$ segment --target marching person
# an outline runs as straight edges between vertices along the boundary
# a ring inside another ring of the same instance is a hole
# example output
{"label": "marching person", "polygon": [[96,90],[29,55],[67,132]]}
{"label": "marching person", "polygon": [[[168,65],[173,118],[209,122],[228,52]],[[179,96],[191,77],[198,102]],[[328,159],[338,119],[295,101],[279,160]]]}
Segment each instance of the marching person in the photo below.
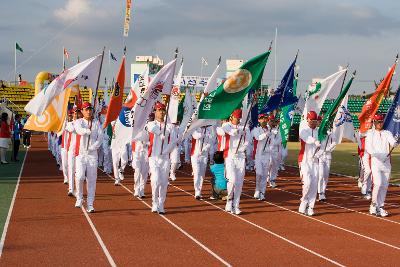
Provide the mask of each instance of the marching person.
{"label": "marching person", "polygon": [[318,122],[318,117],[316,111],[309,111],[307,114],[307,120],[308,124],[304,128],[300,130],[301,148],[299,153],[298,162],[300,169],[300,175],[302,179],[302,195],[301,202],[299,208],[299,212],[310,216],[314,215],[314,207],[317,194],[318,180],[318,161],[315,155],[316,151],[320,148],[320,143],[318,140],[318,130],[317,126]]}
{"label": "marching person", "polygon": [[376,114],[374,117],[374,129],[367,132],[365,143],[365,149],[371,157],[371,170],[373,178],[372,200],[370,207],[370,214],[384,217],[388,216],[388,212],[384,208],[384,204],[389,183],[391,168],[391,163],[390,156],[391,148],[398,146],[398,144],[390,131],[383,130],[384,115],[380,114]]}
{"label": "marching person", "polygon": [[192,166],[194,183],[195,197],[199,201],[202,197],[201,192],[204,178],[205,176],[208,158],[209,148],[210,150],[210,144],[212,141],[210,127],[204,126],[195,130],[192,134],[191,157],[191,162]]}
{"label": "marching person", "polygon": [[[180,154],[179,143],[177,143],[170,153],[170,158],[171,164],[169,178],[173,181],[177,180],[176,179],[176,171],[180,166]],[[171,138],[175,140],[178,139],[179,133],[179,123],[180,122],[171,124]]]}
{"label": "marching person", "polygon": [[68,153],[67,149],[68,141],[70,138],[71,133],[66,129],[68,124],[68,123],[72,122],[73,116],[73,112],[72,110],[68,110],[68,114],[67,121],[65,121],[65,126],[61,136],[61,144],[60,148],[61,160],[62,169],[64,180],[64,184],[68,184],[69,181],[68,176]]}
{"label": "marching person", "polygon": [[[358,138],[359,147],[358,151],[360,158],[360,163],[361,167],[360,171],[360,175],[359,182],[360,180],[361,193],[365,199],[370,200],[372,196],[372,173],[370,165],[370,155],[367,150],[366,152],[365,146],[365,142],[367,134],[371,129],[370,129],[365,133],[360,133],[359,131]],[[372,124],[370,124],[370,127],[372,127]]]}
{"label": "marching person", "polygon": [[88,101],[82,104],[82,110],[83,118],[77,120],[74,124],[77,134],[81,136],[79,142],[76,143],[76,178],[77,200],[75,206],[79,208],[83,205],[83,184],[86,177],[87,183],[87,211],[92,214],[95,210],[94,208],[95,192],[96,188],[98,156],[97,151],[102,143],[103,135],[102,128],[98,120],[93,118],[93,110],[92,106]]}
{"label": "marching person", "polygon": [[246,149],[249,143],[250,135],[249,129],[239,125],[242,115],[242,109],[235,109],[230,117],[230,121],[223,124],[221,128],[224,134],[226,134],[225,139],[225,163],[226,177],[228,180],[227,188],[228,194],[225,209],[227,212],[231,212],[237,215],[241,214],[239,207],[240,198],[242,190],[245,172],[245,158]]}
{"label": "marching person", "polygon": [[282,145],[282,141],[281,136],[279,129],[279,117],[275,116],[274,114],[270,114],[268,120],[268,124],[270,131],[270,135],[267,144],[266,148],[269,152],[269,161],[267,167],[267,179],[271,187],[274,188],[276,187],[276,179],[278,175],[279,166],[280,162],[280,150]]}
{"label": "marching person", "polygon": [[335,133],[329,130],[327,133],[328,135],[326,139],[322,141],[321,146],[319,150],[315,155],[316,158],[318,158],[318,193],[319,201],[326,201],[326,190],[328,182],[330,170],[332,156],[332,152],[335,148],[337,144]]}
{"label": "marching person", "polygon": [[4,112],[4,113],[1,114],[0,131],[0,156],[1,164],[9,164],[6,160],[6,153],[8,149],[11,142],[11,135],[10,126],[7,121],[8,119],[8,114]]}
{"label": "marching person", "polygon": [[120,182],[124,180],[124,172],[125,168],[129,161],[127,147],[125,143],[121,143],[121,141],[115,138],[115,121],[111,122],[111,123],[113,127],[113,138],[111,142],[111,148],[112,158],[113,168],[114,178],[115,180],[114,185],[119,186]]}
{"label": "marching person", "polygon": [[266,142],[268,142],[270,138],[270,130],[268,126],[268,118],[267,114],[259,114],[258,117],[259,126],[253,129],[251,133],[253,139],[253,156],[255,161],[256,183],[255,191],[254,196],[255,199],[264,200],[267,182],[267,173],[268,169],[267,167],[270,156],[266,147]]}
{"label": "marching person", "polygon": [[164,214],[165,212],[164,205],[167,192],[169,172],[170,162],[169,157],[169,153],[166,149],[170,140],[171,124],[167,124],[165,121],[166,108],[164,104],[157,102],[155,106],[155,120],[147,123],[146,128],[149,135],[149,140],[150,140],[148,152],[149,160],[150,176],[152,192],[152,207],[151,211],[155,213]]}
{"label": "marching person", "polygon": [[131,164],[134,171],[134,191],[133,196],[140,198],[145,198],[145,184],[146,186],[149,170],[149,159],[148,154],[149,138],[149,134],[146,130],[139,132],[132,142],[131,147],[132,145],[132,162]]}

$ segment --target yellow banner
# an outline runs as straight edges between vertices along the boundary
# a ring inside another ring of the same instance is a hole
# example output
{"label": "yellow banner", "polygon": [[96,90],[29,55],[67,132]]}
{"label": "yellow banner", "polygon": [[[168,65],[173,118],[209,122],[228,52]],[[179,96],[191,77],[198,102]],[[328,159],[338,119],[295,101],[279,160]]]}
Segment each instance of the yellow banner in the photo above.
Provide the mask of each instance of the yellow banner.
{"label": "yellow banner", "polygon": [[131,0],[127,0],[126,3],[126,11],[124,25],[124,31],[123,36],[126,37],[128,36],[130,20],[131,10]]}
{"label": "yellow banner", "polygon": [[55,98],[42,115],[40,116],[31,115],[25,124],[24,129],[36,131],[49,132],[49,131],[58,132],[62,129],[65,119],[67,111],[69,97],[71,93],[71,89],[67,87],[67,89],[63,91],[60,95],[55,97]]}

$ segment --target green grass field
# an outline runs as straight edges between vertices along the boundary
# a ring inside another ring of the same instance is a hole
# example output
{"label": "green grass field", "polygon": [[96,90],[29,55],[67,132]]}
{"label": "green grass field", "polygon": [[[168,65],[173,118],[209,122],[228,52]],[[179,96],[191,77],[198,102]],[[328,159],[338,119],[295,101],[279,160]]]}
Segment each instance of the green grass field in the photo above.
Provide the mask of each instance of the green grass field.
{"label": "green grass field", "polygon": [[21,148],[18,157],[20,161],[18,162],[10,162],[11,151],[8,151],[6,159],[11,163],[10,164],[4,165],[0,165],[0,174],[1,172],[0,179],[0,237],[3,230],[4,226],[9,210],[12,199],[16,185],[20,172],[25,154],[26,153],[25,149]]}
{"label": "green grass field", "polygon": [[[357,144],[353,143],[343,143],[338,145],[332,155],[331,173],[332,172],[353,176],[358,176],[358,163]],[[391,182],[396,183],[400,183],[400,148],[396,148],[392,153],[392,167]],[[287,164],[293,165],[297,165],[297,159],[300,147],[300,142],[288,142],[288,153]]]}

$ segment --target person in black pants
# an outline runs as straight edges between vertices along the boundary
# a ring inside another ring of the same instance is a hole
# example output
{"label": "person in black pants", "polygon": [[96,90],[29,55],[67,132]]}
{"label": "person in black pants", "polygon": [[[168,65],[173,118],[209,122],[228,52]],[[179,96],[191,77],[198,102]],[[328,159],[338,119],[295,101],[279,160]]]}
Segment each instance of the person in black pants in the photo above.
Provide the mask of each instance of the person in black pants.
{"label": "person in black pants", "polygon": [[[31,131],[29,130],[23,129],[23,144],[24,148],[29,148],[31,147],[30,143],[31,135]],[[25,124],[29,117],[28,115],[24,121],[24,125]]]}
{"label": "person in black pants", "polygon": [[18,114],[15,115],[15,120],[13,132],[13,146],[12,161],[19,161],[17,157],[18,155],[20,145],[20,141],[23,127],[21,121],[21,116]]}

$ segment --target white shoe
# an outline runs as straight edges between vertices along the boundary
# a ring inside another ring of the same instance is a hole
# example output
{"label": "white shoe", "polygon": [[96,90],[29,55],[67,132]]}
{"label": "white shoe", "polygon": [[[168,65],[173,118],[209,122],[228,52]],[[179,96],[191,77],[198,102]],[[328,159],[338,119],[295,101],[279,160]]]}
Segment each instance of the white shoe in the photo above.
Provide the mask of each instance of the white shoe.
{"label": "white shoe", "polygon": [[165,211],[163,207],[159,207],[158,210],[158,214],[165,214]]}
{"label": "white shoe", "polygon": [[370,193],[367,193],[364,197],[365,199],[370,200],[372,198]]}
{"label": "white shoe", "polygon": [[271,181],[270,184],[271,188],[275,188],[277,186],[275,181]]}
{"label": "white shoe", "polygon": [[375,205],[371,204],[369,209],[369,213],[372,215],[377,215],[377,209]]}
{"label": "white shoe", "polygon": [[306,213],[307,203],[307,202],[302,201],[299,207],[299,213],[305,214]]}
{"label": "white shoe", "polygon": [[280,169],[281,171],[285,171],[286,170],[284,166],[285,165],[281,165]]}
{"label": "white shoe", "polygon": [[242,213],[240,209],[239,208],[235,208],[234,213],[234,214],[239,215]]}
{"label": "white shoe", "polygon": [[259,198],[257,198],[261,201],[265,200],[265,196],[261,191],[259,194]]}
{"label": "white shoe", "polygon": [[380,207],[379,210],[379,216],[384,217],[386,217],[390,214],[382,207]]}
{"label": "white shoe", "polygon": [[120,171],[119,174],[119,178],[122,182],[124,179],[124,173]]}
{"label": "white shoe", "polygon": [[81,200],[77,199],[75,205],[76,208],[81,208],[83,203],[83,200]]}
{"label": "white shoe", "polygon": [[358,181],[358,188],[362,188],[362,182],[360,181]]}
{"label": "white shoe", "polygon": [[225,208],[225,211],[228,212],[232,212],[232,202],[231,201],[227,201]]}
{"label": "white shoe", "polygon": [[92,206],[94,205],[88,205],[87,210],[88,213],[94,213],[95,211],[94,207]]}
{"label": "white shoe", "polygon": [[158,207],[155,205],[153,205],[151,211],[151,212],[156,213],[158,212]]}
{"label": "white shoe", "polygon": [[259,199],[260,195],[260,192],[259,191],[255,191],[254,196],[255,199]]}
{"label": "white shoe", "polygon": [[326,197],[324,193],[320,193],[319,196],[319,201],[325,201],[326,199]]}
{"label": "white shoe", "polygon": [[68,184],[68,179],[64,179],[63,183],[66,184]]}
{"label": "white shoe", "polygon": [[313,208],[312,207],[308,207],[307,211],[307,215],[309,216],[313,216],[314,214]]}
{"label": "white shoe", "polygon": [[171,175],[170,178],[173,182],[174,181],[176,180],[176,176],[175,175]]}
{"label": "white shoe", "polygon": [[120,184],[120,183],[119,179],[116,179],[114,183],[115,186],[119,186]]}

